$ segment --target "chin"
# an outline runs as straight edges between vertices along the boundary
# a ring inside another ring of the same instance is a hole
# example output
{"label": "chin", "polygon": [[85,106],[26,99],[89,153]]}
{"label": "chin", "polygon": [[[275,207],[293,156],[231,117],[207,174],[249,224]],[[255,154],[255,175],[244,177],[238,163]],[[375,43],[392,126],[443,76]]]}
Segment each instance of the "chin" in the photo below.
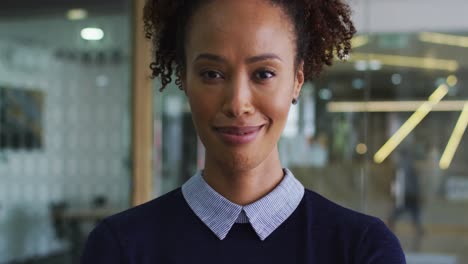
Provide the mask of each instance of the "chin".
{"label": "chin", "polygon": [[236,146],[228,145],[221,141],[216,136],[211,138],[205,138],[207,141],[202,140],[205,146],[212,146],[210,147],[206,148],[206,157],[207,161],[216,163],[221,168],[227,171],[234,172],[238,171],[242,172],[251,170],[256,168],[266,161],[273,152],[275,145],[273,144],[260,144],[263,143],[267,143],[265,138],[256,138],[265,141],[263,142],[254,142],[241,146]]}
{"label": "chin", "polygon": [[254,155],[247,155],[242,153],[236,152],[227,153],[226,151],[221,154],[215,155],[216,162],[221,165],[221,167],[229,171],[248,171],[253,169],[257,167],[264,161],[266,157],[262,159],[258,154],[259,153],[254,153]]}

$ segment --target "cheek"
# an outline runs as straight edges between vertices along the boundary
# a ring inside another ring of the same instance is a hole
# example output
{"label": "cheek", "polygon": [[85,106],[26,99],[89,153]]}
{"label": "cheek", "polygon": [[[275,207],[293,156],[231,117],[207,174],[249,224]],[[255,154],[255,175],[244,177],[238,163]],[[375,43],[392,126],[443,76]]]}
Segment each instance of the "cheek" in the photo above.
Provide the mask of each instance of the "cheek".
{"label": "cheek", "polygon": [[208,94],[198,92],[195,90],[187,93],[188,99],[190,106],[193,120],[195,126],[198,130],[206,126],[206,123],[209,123],[212,118],[216,115],[217,108],[217,104],[216,100],[213,100],[212,96],[206,95]]}
{"label": "cheek", "polygon": [[[187,75],[186,89],[186,93],[195,125],[197,127],[199,122],[207,122],[213,118],[217,110],[217,106],[219,103],[217,98],[216,93],[208,89],[198,82],[196,74],[189,72]],[[200,124],[200,129],[202,126]]]}
{"label": "cheek", "polygon": [[[275,123],[282,125],[286,122],[288,115],[292,102],[292,90],[290,82],[282,82],[281,87],[275,95],[270,97],[269,100],[263,100],[264,105],[264,109],[271,115],[270,117],[273,121]],[[285,87],[289,87],[285,89]]]}
{"label": "cheek", "polygon": [[209,105],[207,104],[201,104],[199,100],[195,97],[192,96],[194,95],[189,95],[189,102],[192,115],[195,122],[195,125],[205,117],[203,114],[204,112],[205,114],[207,110],[208,112]]}
{"label": "cheek", "polygon": [[286,122],[288,115],[290,107],[290,102],[284,99],[289,97],[277,97],[273,99],[266,101],[262,108],[265,109],[264,112],[267,113],[268,117],[271,119],[273,127],[275,127],[275,129],[280,129],[282,130],[284,125]]}

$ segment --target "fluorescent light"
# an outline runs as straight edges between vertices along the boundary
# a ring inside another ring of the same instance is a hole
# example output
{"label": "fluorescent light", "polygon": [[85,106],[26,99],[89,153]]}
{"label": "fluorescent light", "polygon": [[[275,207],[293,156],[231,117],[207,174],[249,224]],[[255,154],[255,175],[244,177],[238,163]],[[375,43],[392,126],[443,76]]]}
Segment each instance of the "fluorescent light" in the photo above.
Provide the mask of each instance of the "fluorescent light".
{"label": "fluorescent light", "polygon": [[443,45],[454,46],[465,48],[468,48],[468,37],[464,36],[453,35],[437,33],[428,32],[424,32],[419,34],[419,39],[420,41],[430,43]]}
{"label": "fluorescent light", "polygon": [[[327,105],[327,111],[336,113],[357,112],[412,112],[416,111],[420,105],[426,102],[424,101],[370,101],[366,102],[356,101],[345,101],[341,102],[329,102]],[[452,100],[448,101],[444,101],[440,102],[432,107],[432,112],[441,112],[462,111],[465,105],[468,101],[462,100]]]}
{"label": "fluorescent light", "polygon": [[362,35],[360,36],[356,36],[352,38],[351,43],[352,48],[357,48],[365,45],[368,44],[369,40],[369,37],[367,36]]}
{"label": "fluorescent light", "polygon": [[104,33],[102,29],[98,28],[85,28],[81,30],[81,37],[86,40],[99,40],[103,39],[104,35]]}
{"label": "fluorescent light", "polygon": [[[442,99],[448,93],[449,89],[446,85],[442,84],[430,95],[428,102],[431,103],[435,104],[439,103]],[[431,107],[432,109],[432,104]]]}
{"label": "fluorescent light", "polygon": [[445,84],[441,84],[431,95],[428,100],[428,101],[423,103],[416,111],[397,131],[377,152],[374,156],[374,161],[377,163],[382,163],[398,146],[407,136],[427,115],[432,109],[434,105],[438,104],[443,98],[448,93],[449,89]]}
{"label": "fluorescent light", "polygon": [[436,70],[441,70],[453,72],[459,69],[459,63],[455,60],[439,59],[424,57],[412,57],[406,56],[392,55],[369,53],[353,53],[348,61],[360,62],[361,61],[379,61],[383,65],[403,67]]}
{"label": "fluorescent light", "polygon": [[67,13],[67,15],[66,15],[69,20],[81,20],[87,18],[88,14],[88,12],[84,9],[78,8],[76,9],[70,9]]}
{"label": "fluorescent light", "polygon": [[441,169],[448,169],[451,163],[455,153],[458,147],[468,125],[468,101],[465,105],[463,110],[452,133],[451,137],[441,158],[439,165]]}

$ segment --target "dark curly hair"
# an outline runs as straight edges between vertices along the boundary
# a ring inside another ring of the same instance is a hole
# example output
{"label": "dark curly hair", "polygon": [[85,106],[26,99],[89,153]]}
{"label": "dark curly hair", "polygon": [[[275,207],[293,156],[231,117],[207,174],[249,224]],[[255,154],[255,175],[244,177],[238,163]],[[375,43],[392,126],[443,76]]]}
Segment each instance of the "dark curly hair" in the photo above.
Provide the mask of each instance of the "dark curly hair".
{"label": "dark curly hair", "polygon": [[[340,0],[267,0],[283,9],[294,25],[296,38],[296,63],[303,61],[305,79],[310,80],[320,74],[323,69],[324,65],[332,65],[335,54],[343,61],[347,58],[351,49],[351,40],[356,31],[351,19],[350,7]],[[162,85],[161,91],[171,82],[174,71],[177,77],[176,84],[181,88],[181,81],[180,77],[185,67],[185,49],[184,45],[186,36],[187,24],[193,13],[202,4],[211,0],[148,0],[144,10],[144,21],[146,37],[152,40],[154,51],[154,58],[150,66],[153,78],[160,77]]]}

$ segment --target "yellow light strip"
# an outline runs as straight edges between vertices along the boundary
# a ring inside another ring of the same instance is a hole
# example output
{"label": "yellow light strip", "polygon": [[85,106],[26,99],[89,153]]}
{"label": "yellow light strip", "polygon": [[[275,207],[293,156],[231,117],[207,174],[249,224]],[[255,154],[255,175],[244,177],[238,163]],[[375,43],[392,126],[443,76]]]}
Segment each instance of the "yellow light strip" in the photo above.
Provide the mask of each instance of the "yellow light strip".
{"label": "yellow light strip", "polygon": [[392,55],[381,54],[367,53],[352,53],[349,61],[379,61],[383,65],[403,67],[436,70],[441,70],[453,72],[459,69],[459,63],[455,60],[439,59],[424,57],[415,57]]}
{"label": "yellow light strip", "polygon": [[374,156],[374,161],[377,163],[382,163],[396,148],[407,136],[427,115],[432,109],[434,105],[438,104],[445,96],[448,93],[449,89],[446,84],[442,84],[432,93],[427,102],[424,102],[416,111],[399,129],[377,152]]}
{"label": "yellow light strip", "polygon": [[455,153],[458,147],[468,125],[468,102],[467,102],[460,116],[454,129],[450,139],[442,156],[439,164],[440,168],[444,170],[448,169],[451,163]]}
{"label": "yellow light strip", "polygon": [[[362,102],[345,101],[341,102],[331,102],[327,104],[327,108],[328,112],[338,113],[347,112],[413,112],[417,110],[425,101],[376,101]],[[465,105],[468,101],[462,100],[451,100],[449,101],[443,101],[438,104],[433,106],[432,111],[435,112],[441,112],[462,111]]]}
{"label": "yellow light strip", "polygon": [[82,20],[88,17],[88,13],[85,9],[77,8],[75,9],[71,9],[67,11],[66,15],[69,20]]}
{"label": "yellow light strip", "polygon": [[465,48],[468,48],[468,37],[464,36],[453,35],[437,33],[429,32],[424,32],[419,34],[419,39],[420,41],[430,43],[443,45],[454,46]]}
{"label": "yellow light strip", "polygon": [[352,48],[358,48],[362,46],[367,45],[369,41],[369,37],[364,35],[359,35],[361,36],[356,36],[352,38],[351,43]]}

